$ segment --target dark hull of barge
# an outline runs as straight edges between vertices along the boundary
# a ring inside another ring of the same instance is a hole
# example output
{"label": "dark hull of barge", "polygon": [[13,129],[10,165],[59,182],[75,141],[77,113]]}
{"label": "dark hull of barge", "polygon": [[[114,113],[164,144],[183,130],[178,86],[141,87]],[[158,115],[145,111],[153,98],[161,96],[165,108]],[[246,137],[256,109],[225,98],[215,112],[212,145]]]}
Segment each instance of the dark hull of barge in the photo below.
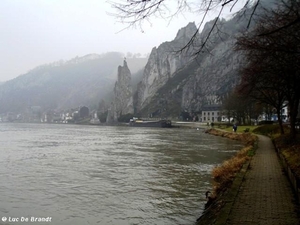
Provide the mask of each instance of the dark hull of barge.
{"label": "dark hull of barge", "polygon": [[156,127],[167,128],[171,128],[172,126],[172,124],[170,120],[161,120],[159,121],[131,121],[129,122],[129,126],[136,127]]}

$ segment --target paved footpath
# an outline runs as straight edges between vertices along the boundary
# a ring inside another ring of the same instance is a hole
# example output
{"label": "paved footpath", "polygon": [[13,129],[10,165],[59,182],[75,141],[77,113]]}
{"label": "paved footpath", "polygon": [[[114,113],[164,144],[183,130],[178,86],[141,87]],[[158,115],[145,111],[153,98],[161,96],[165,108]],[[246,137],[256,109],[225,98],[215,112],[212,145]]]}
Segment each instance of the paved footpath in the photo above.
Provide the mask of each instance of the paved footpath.
{"label": "paved footpath", "polygon": [[299,218],[297,214],[297,207],[290,183],[284,173],[278,159],[277,154],[270,139],[267,137],[259,135],[259,139],[258,148],[255,155],[251,161],[250,168],[245,176],[245,180],[242,184],[238,194],[233,205],[226,224],[229,225],[299,225]]}

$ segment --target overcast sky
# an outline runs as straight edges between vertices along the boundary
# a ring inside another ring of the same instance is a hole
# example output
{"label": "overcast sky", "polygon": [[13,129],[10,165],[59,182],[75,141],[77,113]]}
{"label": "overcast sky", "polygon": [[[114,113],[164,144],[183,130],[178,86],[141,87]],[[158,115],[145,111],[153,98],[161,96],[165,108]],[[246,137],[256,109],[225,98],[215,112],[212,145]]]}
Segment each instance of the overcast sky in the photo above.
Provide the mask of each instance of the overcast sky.
{"label": "overcast sky", "polygon": [[127,25],[119,23],[115,17],[108,15],[108,12],[114,12],[110,5],[104,0],[1,0],[0,11],[0,28],[1,32],[0,39],[0,81],[6,81],[25,73],[37,66],[48,63],[60,60],[68,60],[78,56],[83,56],[91,53],[95,53],[99,54],[112,51],[116,51],[125,53],[129,52],[142,54],[149,53],[153,47],[158,46],[163,42],[170,41],[174,39],[178,30],[191,22],[195,21],[196,15],[186,13],[186,14],[173,19],[170,25],[168,20],[158,19],[154,19],[151,26],[146,24],[143,28],[144,32],[138,29],[129,29],[123,30]]}

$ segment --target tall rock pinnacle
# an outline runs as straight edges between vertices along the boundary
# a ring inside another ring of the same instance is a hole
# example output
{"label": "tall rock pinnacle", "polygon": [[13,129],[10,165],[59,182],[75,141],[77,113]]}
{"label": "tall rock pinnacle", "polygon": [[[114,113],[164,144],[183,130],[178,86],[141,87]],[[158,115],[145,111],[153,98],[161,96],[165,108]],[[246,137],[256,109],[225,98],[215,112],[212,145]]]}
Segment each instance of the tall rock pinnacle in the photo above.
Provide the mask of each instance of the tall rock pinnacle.
{"label": "tall rock pinnacle", "polygon": [[128,113],[133,114],[133,96],[131,84],[131,73],[129,69],[127,64],[126,59],[124,59],[123,66],[119,66],[118,69],[118,78],[115,84],[114,91],[114,100],[111,106],[110,115],[110,117],[114,117],[112,118],[108,118],[108,121],[112,121],[117,122],[119,117],[123,115],[130,114]]}

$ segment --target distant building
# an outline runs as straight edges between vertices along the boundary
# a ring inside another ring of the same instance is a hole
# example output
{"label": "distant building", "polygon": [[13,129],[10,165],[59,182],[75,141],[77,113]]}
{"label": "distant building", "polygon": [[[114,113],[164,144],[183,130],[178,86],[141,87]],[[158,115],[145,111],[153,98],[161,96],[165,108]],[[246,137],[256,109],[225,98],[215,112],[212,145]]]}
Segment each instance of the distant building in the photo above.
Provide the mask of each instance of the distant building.
{"label": "distant building", "polygon": [[281,110],[281,117],[283,122],[287,122],[288,120],[288,115],[289,117],[288,113],[288,109],[287,102],[286,104]]}
{"label": "distant building", "polygon": [[[271,121],[278,121],[278,115],[274,112],[276,111],[275,108],[273,109],[271,114],[266,114],[268,113],[264,112],[260,115],[258,117],[258,121],[270,120]],[[288,122],[289,118],[289,111],[288,104],[289,103],[285,102],[283,107],[282,108],[280,113],[281,115],[280,114],[282,121],[283,122]]]}
{"label": "distant building", "polygon": [[215,122],[221,122],[222,118],[222,114],[221,112],[222,106],[220,105],[206,105],[202,107],[202,112],[201,119],[202,117],[202,122],[210,122],[208,123]]}
{"label": "distant building", "polygon": [[79,119],[80,115],[78,111],[74,111],[72,114],[72,117],[75,121]]}

